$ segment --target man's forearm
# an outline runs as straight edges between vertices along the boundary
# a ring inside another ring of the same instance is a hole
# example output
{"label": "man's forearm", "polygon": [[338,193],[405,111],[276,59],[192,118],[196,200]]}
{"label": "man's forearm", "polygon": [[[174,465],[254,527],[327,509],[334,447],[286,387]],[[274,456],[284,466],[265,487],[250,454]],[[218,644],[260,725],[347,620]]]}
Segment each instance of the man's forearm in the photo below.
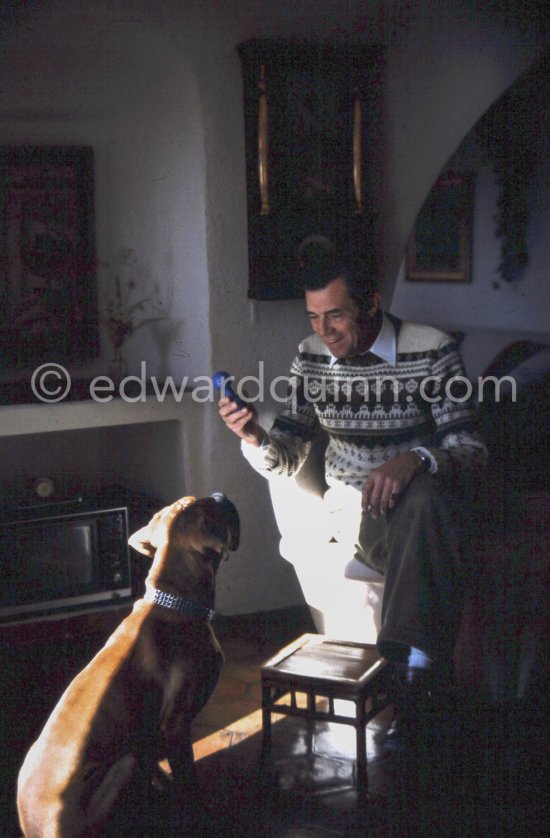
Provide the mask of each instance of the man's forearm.
{"label": "man's forearm", "polygon": [[427,452],[431,461],[430,473],[444,474],[450,470],[471,471],[485,470],[488,454],[484,444],[476,433],[462,432],[451,433],[444,437],[439,447],[428,445],[419,449]]}
{"label": "man's forearm", "polygon": [[262,429],[262,439],[257,446],[248,444],[243,441],[241,447],[243,454],[253,468],[260,473],[293,476],[300,469],[308,454],[312,442],[289,433],[284,433],[272,430],[269,434]]}

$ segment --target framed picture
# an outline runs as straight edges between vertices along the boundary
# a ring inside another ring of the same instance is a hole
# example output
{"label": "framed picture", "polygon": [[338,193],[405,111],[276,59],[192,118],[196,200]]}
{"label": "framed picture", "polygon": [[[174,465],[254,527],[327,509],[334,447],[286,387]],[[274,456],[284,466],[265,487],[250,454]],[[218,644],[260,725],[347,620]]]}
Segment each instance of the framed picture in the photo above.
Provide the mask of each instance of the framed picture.
{"label": "framed picture", "polygon": [[419,214],[415,227],[407,243],[406,252],[406,281],[453,282],[467,283],[471,281],[471,238],[475,177],[472,173],[460,173],[448,172],[437,180]]}
{"label": "framed picture", "polygon": [[94,175],[93,150],[88,146],[0,146],[0,369],[3,378],[11,372],[31,369],[40,363],[51,362],[75,364],[97,354],[99,338],[95,260],[94,199]]}

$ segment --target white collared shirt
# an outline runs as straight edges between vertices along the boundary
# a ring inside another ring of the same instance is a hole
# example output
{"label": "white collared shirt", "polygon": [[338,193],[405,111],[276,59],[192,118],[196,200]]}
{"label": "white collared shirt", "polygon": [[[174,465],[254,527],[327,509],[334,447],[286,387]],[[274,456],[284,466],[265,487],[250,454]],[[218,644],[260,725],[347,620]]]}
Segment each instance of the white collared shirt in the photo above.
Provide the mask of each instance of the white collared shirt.
{"label": "white collared shirt", "polygon": [[[395,366],[397,354],[396,343],[397,345],[395,328],[390,319],[384,314],[380,331],[372,346],[363,354],[372,353],[393,366]],[[339,359],[330,354],[330,367],[332,367]]]}

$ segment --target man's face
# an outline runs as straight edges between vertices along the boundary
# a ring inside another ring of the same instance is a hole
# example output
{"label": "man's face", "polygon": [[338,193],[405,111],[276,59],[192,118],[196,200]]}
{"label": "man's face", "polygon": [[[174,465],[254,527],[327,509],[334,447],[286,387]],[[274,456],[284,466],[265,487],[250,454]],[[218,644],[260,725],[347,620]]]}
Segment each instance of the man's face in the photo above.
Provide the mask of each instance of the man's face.
{"label": "man's face", "polygon": [[371,306],[367,314],[360,317],[359,307],[351,297],[345,278],[339,277],[332,281],[323,289],[305,292],[306,308],[313,329],[334,357],[340,359],[359,354],[369,349],[377,336],[380,326],[379,320],[375,316],[379,310],[381,298],[378,293],[373,294]]}

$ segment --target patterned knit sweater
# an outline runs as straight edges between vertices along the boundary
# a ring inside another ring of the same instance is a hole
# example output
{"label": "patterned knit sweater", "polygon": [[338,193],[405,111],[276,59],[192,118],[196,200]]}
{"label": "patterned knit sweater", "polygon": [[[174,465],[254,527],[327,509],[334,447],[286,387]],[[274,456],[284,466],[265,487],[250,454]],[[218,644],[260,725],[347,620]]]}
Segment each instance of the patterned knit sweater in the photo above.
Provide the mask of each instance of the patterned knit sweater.
{"label": "patterned knit sweater", "polygon": [[474,411],[467,396],[466,379],[461,358],[451,337],[431,327],[404,322],[391,318],[396,330],[396,366],[370,353],[338,360],[332,365],[329,351],[315,334],[300,343],[299,353],[292,363],[290,381],[290,394],[285,408],[277,417],[260,451],[245,445],[242,450],[257,470],[292,476],[297,472],[307,456],[314,435],[320,427],[328,433],[325,470],[328,485],[342,483],[360,489],[369,473],[396,455],[420,446],[431,457],[431,472],[448,473],[457,469],[483,468],[487,451],[473,430]]}

